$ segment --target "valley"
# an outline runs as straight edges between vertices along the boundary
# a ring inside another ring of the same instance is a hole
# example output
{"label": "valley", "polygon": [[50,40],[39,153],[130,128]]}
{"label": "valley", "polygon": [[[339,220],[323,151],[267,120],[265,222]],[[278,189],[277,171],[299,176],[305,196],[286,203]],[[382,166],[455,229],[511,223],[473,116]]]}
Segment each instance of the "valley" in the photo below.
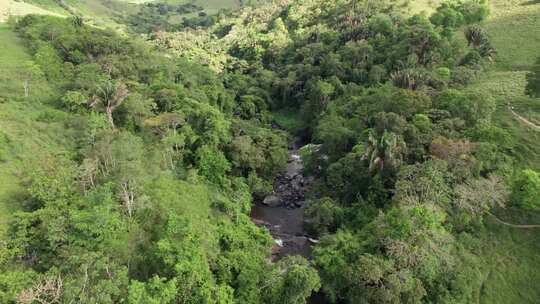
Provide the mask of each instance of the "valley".
{"label": "valley", "polygon": [[386,0],[166,1],[90,0],[0,0],[0,291],[0,303],[251,303],[255,304],[352,303],[537,303],[540,296],[540,94],[540,2],[521,0]]}

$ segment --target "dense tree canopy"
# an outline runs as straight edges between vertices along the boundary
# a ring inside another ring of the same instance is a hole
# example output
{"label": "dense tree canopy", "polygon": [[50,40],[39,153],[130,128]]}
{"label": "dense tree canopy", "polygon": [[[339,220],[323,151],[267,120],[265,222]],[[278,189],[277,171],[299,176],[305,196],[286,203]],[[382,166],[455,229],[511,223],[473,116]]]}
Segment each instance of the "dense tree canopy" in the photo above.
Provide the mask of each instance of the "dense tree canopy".
{"label": "dense tree canopy", "polygon": [[278,264],[269,264],[271,243],[269,234],[249,221],[251,194],[271,191],[266,186],[286,164],[286,134],[270,131],[265,96],[243,84],[229,86],[226,78],[194,63],[165,57],[146,46],[143,42],[122,37],[115,33],[52,17],[26,16],[17,23],[16,29],[28,46],[50,82],[55,84],[59,97],[55,106],[71,113],[74,121],[71,125],[79,135],[76,150],[69,155],[58,155],[33,164],[34,169],[28,169],[22,210],[16,214],[9,232],[9,242],[0,249],[2,271],[0,296],[3,303],[63,302],[94,303],[291,303],[302,303],[320,284],[316,271],[302,258],[284,260]]}
{"label": "dense tree canopy", "polygon": [[[443,1],[432,15],[407,13],[407,1],[380,0],[278,0],[259,6],[209,15],[196,5],[158,1],[141,5],[138,14],[120,17],[130,31],[147,34],[146,39],[88,26],[81,20],[28,15],[17,22],[14,29],[25,42],[37,66],[56,91],[50,104],[71,117],[65,127],[73,130],[76,140],[70,152],[52,154],[23,170],[24,191],[8,232],[9,240],[0,247],[0,303],[305,303],[312,293],[321,290],[330,303],[469,303],[477,300],[472,285],[483,283],[474,251],[470,245],[483,227],[485,216],[509,205],[532,212],[540,210],[540,176],[535,170],[515,168],[507,152],[514,150],[508,132],[491,123],[496,107],[494,96],[465,88],[495,59],[496,52],[482,23],[490,11],[486,0]],[[274,178],[287,167],[289,135],[297,136],[307,143],[300,151],[309,186],[306,226],[314,244],[313,257],[290,256],[274,261],[271,252],[274,243],[266,229],[256,226],[249,217],[253,199],[260,200],[273,191]],[[527,77],[527,94],[538,98],[539,70],[535,68]],[[291,128],[278,119],[280,113],[301,127]],[[193,14],[179,23],[171,23],[173,14]],[[9,140],[0,130],[0,144]]]}

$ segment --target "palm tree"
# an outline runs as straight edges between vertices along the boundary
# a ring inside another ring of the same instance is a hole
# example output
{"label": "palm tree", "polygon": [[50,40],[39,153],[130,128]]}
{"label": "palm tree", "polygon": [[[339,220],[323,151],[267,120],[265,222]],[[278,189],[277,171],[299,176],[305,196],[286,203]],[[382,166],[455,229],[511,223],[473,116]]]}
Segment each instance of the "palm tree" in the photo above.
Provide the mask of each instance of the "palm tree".
{"label": "palm tree", "polygon": [[487,38],[487,34],[484,29],[478,26],[474,25],[473,26],[467,27],[465,30],[465,36],[468,42],[468,45],[471,46],[478,47],[482,45]]}
{"label": "palm tree", "polygon": [[426,75],[422,71],[415,69],[407,68],[409,69],[405,69],[399,70],[391,74],[391,79],[393,83],[396,87],[413,90],[415,90],[423,86],[426,81]]}
{"label": "palm tree", "polygon": [[84,21],[83,17],[79,15],[74,15],[72,19],[72,23],[74,27],[80,27],[84,26]]}
{"label": "palm tree", "polygon": [[491,43],[487,34],[485,30],[478,26],[474,25],[465,29],[465,36],[468,42],[468,45],[473,47],[478,50],[481,56],[488,58],[490,61],[493,60],[496,54],[496,50]]}
{"label": "palm tree", "polygon": [[112,128],[115,129],[115,126],[113,117],[113,113],[123,102],[129,94],[128,90],[126,85],[122,82],[115,83],[111,81],[109,81],[97,87],[96,93],[92,96],[89,102],[89,106],[97,109],[98,111],[102,111],[106,113],[109,122]]}
{"label": "palm tree", "polygon": [[370,133],[363,158],[364,160],[368,161],[370,173],[374,174],[390,170],[396,169],[403,163],[403,155],[406,149],[406,145],[401,136],[397,135],[394,133],[385,131],[379,139],[372,133]]}

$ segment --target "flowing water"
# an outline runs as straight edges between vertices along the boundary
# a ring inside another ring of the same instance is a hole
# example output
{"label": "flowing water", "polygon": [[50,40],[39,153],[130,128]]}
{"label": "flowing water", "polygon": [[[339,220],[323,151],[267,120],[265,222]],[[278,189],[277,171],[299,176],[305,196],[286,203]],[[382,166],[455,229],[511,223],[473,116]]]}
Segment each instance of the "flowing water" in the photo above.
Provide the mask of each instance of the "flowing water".
{"label": "flowing water", "polygon": [[257,225],[264,226],[268,228],[275,241],[275,245],[273,250],[274,258],[278,258],[290,255],[301,255],[309,259],[311,256],[311,247],[313,240],[306,233],[304,229],[304,223],[305,195],[307,191],[307,186],[302,173],[303,166],[299,155],[300,139],[295,139],[291,144],[289,152],[289,159],[286,172],[274,179],[274,192],[262,202],[256,202],[252,209],[251,217]]}
{"label": "flowing water", "polygon": [[[304,211],[306,207],[305,195],[308,190],[309,184],[302,174],[303,165],[299,155],[299,150],[301,146],[301,141],[297,138],[291,143],[291,147],[289,151],[289,159],[286,172],[277,177],[274,182],[274,192],[262,202],[256,202],[252,209],[251,216],[253,221],[258,225],[268,228],[275,241],[273,249],[273,259],[275,260],[290,255],[300,255],[311,260],[312,246],[316,241],[307,234],[304,228]],[[329,303],[321,291],[312,295],[307,302],[309,304],[322,304]]]}

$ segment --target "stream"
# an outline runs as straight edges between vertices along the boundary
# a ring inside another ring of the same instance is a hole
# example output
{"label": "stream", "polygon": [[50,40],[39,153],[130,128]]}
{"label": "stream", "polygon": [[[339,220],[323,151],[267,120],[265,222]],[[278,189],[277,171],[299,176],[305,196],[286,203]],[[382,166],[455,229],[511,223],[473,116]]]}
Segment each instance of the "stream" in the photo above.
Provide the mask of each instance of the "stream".
{"label": "stream", "polygon": [[[303,167],[299,152],[303,142],[298,138],[295,138],[290,145],[288,165],[285,172],[274,179],[273,193],[269,195],[262,201],[256,202],[252,208],[251,217],[255,224],[266,227],[270,232],[275,242],[272,251],[272,259],[275,260],[291,255],[300,255],[308,259],[312,258],[312,247],[317,241],[309,236],[304,229],[304,211],[307,205],[305,197],[309,186],[309,182],[302,174]],[[308,304],[320,304],[329,303],[321,292],[313,294],[307,301]]]}
{"label": "stream", "polygon": [[311,258],[311,247],[315,241],[308,236],[304,229],[304,221],[305,197],[307,190],[307,184],[302,172],[303,166],[299,154],[301,143],[300,139],[295,138],[290,145],[289,158],[286,171],[282,174],[276,177],[274,181],[273,193],[269,195],[262,201],[255,203],[252,209],[251,216],[255,224],[268,228],[275,241],[275,244],[272,251],[274,260],[290,255],[300,255],[309,259]]}

